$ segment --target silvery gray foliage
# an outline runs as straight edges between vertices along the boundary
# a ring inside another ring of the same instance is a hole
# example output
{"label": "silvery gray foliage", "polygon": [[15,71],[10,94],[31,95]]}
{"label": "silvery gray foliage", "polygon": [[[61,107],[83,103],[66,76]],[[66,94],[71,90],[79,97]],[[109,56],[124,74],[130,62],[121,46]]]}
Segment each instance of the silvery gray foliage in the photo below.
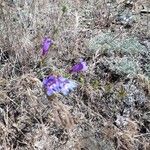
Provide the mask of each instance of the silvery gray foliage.
{"label": "silvery gray foliage", "polygon": [[[102,59],[102,63],[106,66],[109,66],[109,69],[115,71],[120,74],[121,73],[132,76],[137,74],[138,73],[144,74],[143,73],[143,71],[141,67],[140,60],[142,57],[146,55],[147,57],[148,52],[147,48],[139,42],[139,40],[135,37],[117,35],[117,34],[110,32],[106,32],[108,33],[102,33],[90,39],[89,43],[88,44],[89,50],[93,52],[99,51],[102,55],[104,53],[109,55],[106,56],[104,62]],[[149,65],[146,65],[145,63],[144,69],[146,70],[145,75],[150,74],[149,71],[150,73]],[[121,53],[121,57],[120,55]]]}
{"label": "silvery gray foliage", "polygon": [[142,73],[142,71],[139,64],[136,60],[132,59],[130,58],[132,57],[127,57],[127,56],[120,58],[122,57],[116,57],[110,56],[112,57],[104,57],[106,58],[100,61],[102,62],[105,67],[106,65],[108,69],[112,71],[117,73],[118,74],[127,75],[128,77],[133,76],[139,73]]}
{"label": "silvery gray foliage", "polygon": [[127,118],[123,116],[117,115],[117,117],[116,122],[115,120],[116,125],[120,127],[120,126],[123,127],[127,125],[128,123],[128,118]]}
{"label": "silvery gray foliage", "polygon": [[121,24],[124,25],[132,25],[135,19],[135,17],[132,12],[132,11],[129,10],[131,9],[121,9],[120,12],[119,11],[116,17],[116,21]]}
{"label": "silvery gray foliage", "polygon": [[126,102],[125,100],[126,104],[131,106],[134,105],[134,102],[138,102],[140,104],[144,103],[146,100],[146,98],[143,90],[142,89],[138,89],[136,86],[131,83],[127,83],[129,84],[124,85],[124,87],[128,94],[127,93],[127,97]]}
{"label": "silvery gray foliage", "polygon": [[89,42],[89,49],[94,51],[99,50],[101,51],[102,50],[105,48],[106,49],[109,51],[118,52],[120,52],[124,54],[125,52],[125,54],[138,55],[140,53],[148,52],[147,51],[146,47],[139,43],[138,39],[134,37],[120,37],[120,36],[110,32],[106,32],[108,33],[102,33],[92,38],[91,39]]}
{"label": "silvery gray foliage", "polygon": [[147,65],[146,63],[144,67],[146,71],[146,74],[150,80],[150,61]]}
{"label": "silvery gray foliage", "polygon": [[140,72],[141,71],[140,68],[139,64],[135,61],[127,57],[124,57],[122,58],[111,59],[113,60],[109,61],[110,69],[119,73],[121,73],[129,75],[134,75]]}
{"label": "silvery gray foliage", "polygon": [[146,102],[147,100],[146,95],[145,97],[144,91],[135,85],[134,85],[133,81],[129,81],[129,82],[123,85],[124,88],[126,92],[126,95],[123,101],[124,105],[124,107],[122,111],[122,114],[117,114],[116,118],[117,117],[115,122],[117,126],[122,127],[126,126],[128,124],[128,120],[135,110],[135,105],[138,104],[140,106]]}

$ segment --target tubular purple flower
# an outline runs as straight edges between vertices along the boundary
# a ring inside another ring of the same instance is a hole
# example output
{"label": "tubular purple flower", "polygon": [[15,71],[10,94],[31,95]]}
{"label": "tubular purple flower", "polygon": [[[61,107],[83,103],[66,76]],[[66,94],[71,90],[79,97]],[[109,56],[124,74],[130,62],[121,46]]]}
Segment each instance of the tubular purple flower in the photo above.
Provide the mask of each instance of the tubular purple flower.
{"label": "tubular purple flower", "polygon": [[69,71],[71,73],[77,73],[82,71],[86,71],[88,68],[87,64],[86,63],[86,62],[81,59],[79,63],[73,66]]}
{"label": "tubular purple flower", "polygon": [[77,83],[75,81],[67,79],[63,77],[56,77],[52,75],[51,76],[47,76],[49,77],[43,79],[43,84],[45,89],[48,96],[50,96],[56,93],[63,93],[61,94],[66,95],[70,93],[68,92],[75,90],[73,89],[77,87]]}
{"label": "tubular purple flower", "polygon": [[52,40],[49,38],[45,37],[42,43],[41,54],[43,56],[45,56],[48,52],[49,47],[52,45]]}
{"label": "tubular purple flower", "polygon": [[50,96],[56,92],[58,91],[58,86],[59,86],[57,82],[57,80],[55,76],[51,75],[52,76],[48,76],[48,77],[43,79],[43,85],[46,91],[48,96]]}

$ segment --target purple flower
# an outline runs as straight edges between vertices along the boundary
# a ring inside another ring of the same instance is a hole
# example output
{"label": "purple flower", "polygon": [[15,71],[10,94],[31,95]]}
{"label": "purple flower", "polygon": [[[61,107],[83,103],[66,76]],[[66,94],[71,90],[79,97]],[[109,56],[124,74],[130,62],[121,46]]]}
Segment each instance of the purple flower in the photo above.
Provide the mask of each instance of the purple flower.
{"label": "purple flower", "polygon": [[43,84],[45,89],[47,93],[48,96],[49,94],[49,96],[53,94],[58,91],[59,87],[57,80],[55,76],[51,75],[52,76],[48,76],[48,77],[43,79]]}
{"label": "purple flower", "polygon": [[61,77],[59,77],[58,80],[61,88],[60,93],[62,93],[64,95],[68,95],[69,92],[74,90],[77,86],[77,83],[75,81],[71,80]]}
{"label": "purple flower", "polygon": [[73,66],[69,71],[71,73],[78,73],[76,72],[86,71],[88,68],[87,64],[86,63],[86,62],[81,59],[79,63]]}
{"label": "purple flower", "polygon": [[48,53],[48,50],[49,48],[52,44],[52,40],[49,38],[45,37],[42,43],[41,55],[44,56]]}
{"label": "purple flower", "polygon": [[73,89],[77,87],[77,83],[76,83],[72,80],[67,79],[62,77],[58,77],[51,75],[52,76],[48,76],[48,77],[43,79],[43,84],[48,96],[50,96],[56,93],[63,93],[61,94],[66,95],[70,93],[68,92],[75,90]]}

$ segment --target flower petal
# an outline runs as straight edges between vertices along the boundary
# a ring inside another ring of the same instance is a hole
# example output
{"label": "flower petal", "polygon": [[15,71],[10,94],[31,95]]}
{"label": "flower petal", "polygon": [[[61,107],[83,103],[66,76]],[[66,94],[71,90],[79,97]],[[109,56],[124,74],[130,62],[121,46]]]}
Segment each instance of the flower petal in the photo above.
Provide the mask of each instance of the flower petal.
{"label": "flower petal", "polygon": [[88,67],[87,66],[86,62],[84,62],[81,58],[80,63],[77,64],[72,67],[69,72],[71,73],[75,73],[83,71],[86,71]]}
{"label": "flower petal", "polygon": [[52,75],[51,76],[47,76],[49,77],[43,79],[43,84],[48,96],[52,96],[50,95],[57,93],[63,93],[61,94],[66,95],[71,91],[75,90],[73,89],[77,87],[77,83],[75,81],[67,79],[67,78],[62,77],[58,76],[60,77],[56,77]]}
{"label": "flower petal", "polygon": [[42,43],[41,55],[43,56],[47,54],[48,52],[49,47],[52,45],[52,40],[49,38],[45,37]]}

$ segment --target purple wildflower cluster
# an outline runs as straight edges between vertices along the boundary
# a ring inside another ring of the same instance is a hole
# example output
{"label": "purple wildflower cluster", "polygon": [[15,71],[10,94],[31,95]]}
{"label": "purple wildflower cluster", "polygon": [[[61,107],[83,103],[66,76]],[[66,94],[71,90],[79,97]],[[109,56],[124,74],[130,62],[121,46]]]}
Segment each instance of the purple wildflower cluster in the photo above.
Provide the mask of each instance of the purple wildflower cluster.
{"label": "purple wildflower cluster", "polygon": [[77,87],[77,83],[75,81],[68,79],[67,79],[63,77],[57,77],[53,75],[52,75],[48,76],[49,77],[43,79],[43,84],[48,96],[50,96],[56,93],[63,93],[61,94],[66,95],[71,91],[72,91]]}
{"label": "purple wildflower cluster", "polygon": [[[66,95],[71,91],[72,91],[77,87],[77,83],[74,81],[70,79],[69,79],[59,76],[58,76],[51,75],[43,79],[43,84],[45,89],[48,96],[50,96],[56,93],[63,93],[61,94]],[[84,71],[86,71],[88,67],[86,63],[86,62],[81,59],[79,63],[78,63],[73,66],[72,67],[69,71],[69,73],[78,73]],[[46,56],[48,53],[49,47],[53,44],[52,40],[48,38],[44,38],[43,42],[42,43],[41,56]]]}

